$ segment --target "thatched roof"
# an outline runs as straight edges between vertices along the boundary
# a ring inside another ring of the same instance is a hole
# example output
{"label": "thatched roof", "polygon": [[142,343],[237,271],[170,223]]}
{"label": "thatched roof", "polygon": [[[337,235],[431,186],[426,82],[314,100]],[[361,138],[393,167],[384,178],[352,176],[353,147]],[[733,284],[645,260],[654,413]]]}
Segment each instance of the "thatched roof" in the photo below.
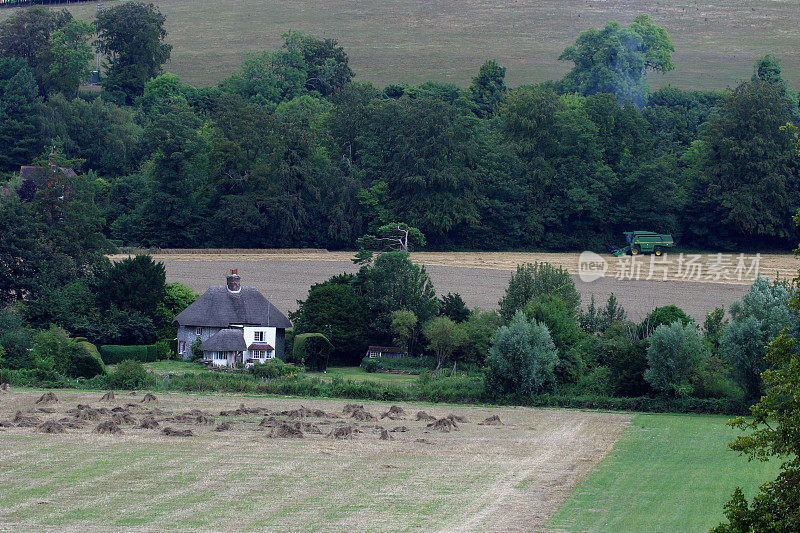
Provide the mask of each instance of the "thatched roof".
{"label": "thatched roof", "polygon": [[183,326],[220,327],[226,328],[232,325],[250,325],[282,328],[292,328],[291,322],[254,287],[243,286],[239,292],[230,292],[225,286],[215,286],[209,288],[201,297],[189,306],[175,318],[175,322]]}
{"label": "thatched roof", "polygon": [[231,328],[227,329],[222,329],[201,344],[200,349],[204,351],[245,351],[246,345],[243,336],[243,330],[240,328]]}

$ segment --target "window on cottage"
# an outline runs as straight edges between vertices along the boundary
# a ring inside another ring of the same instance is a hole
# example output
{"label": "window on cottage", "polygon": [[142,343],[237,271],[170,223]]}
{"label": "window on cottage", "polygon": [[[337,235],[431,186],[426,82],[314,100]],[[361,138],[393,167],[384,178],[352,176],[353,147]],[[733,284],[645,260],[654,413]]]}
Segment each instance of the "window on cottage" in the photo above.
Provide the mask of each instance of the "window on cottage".
{"label": "window on cottage", "polygon": [[202,334],[202,332],[203,328],[201,327],[196,327],[196,332],[195,332],[197,336],[203,335]]}
{"label": "window on cottage", "polygon": [[186,342],[184,341],[180,341],[179,344],[179,354],[184,354],[186,349]]}
{"label": "window on cottage", "polygon": [[255,331],[254,334],[254,341],[257,342],[264,342],[264,332],[262,331]]}

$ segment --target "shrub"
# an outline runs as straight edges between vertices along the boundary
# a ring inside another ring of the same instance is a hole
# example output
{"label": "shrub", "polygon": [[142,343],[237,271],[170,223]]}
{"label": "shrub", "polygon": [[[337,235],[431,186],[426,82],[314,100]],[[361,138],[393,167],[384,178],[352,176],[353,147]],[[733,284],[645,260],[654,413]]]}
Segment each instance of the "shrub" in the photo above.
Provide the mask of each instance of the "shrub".
{"label": "shrub", "polygon": [[496,331],[502,324],[502,320],[497,312],[481,312],[477,311],[468,317],[468,319],[460,324],[465,336],[464,342],[455,355],[455,359],[466,364],[475,365],[484,365],[491,345],[491,341]]}
{"label": "shrub", "polygon": [[102,359],[105,364],[116,364],[124,360],[144,362],[151,362],[159,360],[160,357],[158,345],[137,345],[133,346],[115,345],[105,345],[100,348],[100,352]]}
{"label": "shrub", "polygon": [[583,394],[587,395],[602,396],[607,396],[611,394],[613,381],[611,371],[608,367],[600,366],[595,368],[590,372],[579,380],[579,388]]}
{"label": "shrub", "polygon": [[148,380],[148,375],[143,365],[139,361],[125,360],[120,362],[109,376],[112,387],[122,389],[139,389],[144,387]]}
{"label": "shrub", "polygon": [[515,273],[511,278],[505,294],[499,303],[500,313],[504,320],[509,320],[533,298],[547,294],[559,297],[576,313],[580,302],[580,296],[575,287],[574,282],[568,271],[562,267],[557,268],[546,262],[518,265]]}
{"label": "shrub", "polygon": [[156,355],[159,360],[168,359],[172,359],[176,352],[168,341],[164,340],[160,340],[155,343],[154,348],[155,346]]}
{"label": "shrub", "polygon": [[524,310],[526,316],[530,320],[542,323],[547,327],[553,341],[560,354],[563,354],[580,340],[583,335],[578,323],[574,310],[562,298],[548,294],[543,294],[529,301]]}
{"label": "shrub", "polygon": [[661,325],[650,335],[650,344],[647,351],[648,368],[644,373],[644,379],[656,390],[679,396],[689,396],[693,389],[692,384],[709,355],[707,349],[693,324],[683,324],[680,320],[668,325]]}
{"label": "shrub", "polygon": [[362,361],[360,366],[368,373],[373,373],[377,371],[380,367],[377,361],[373,358],[365,357]]}
{"label": "shrub", "polygon": [[661,325],[670,325],[677,321],[681,322],[684,326],[694,322],[682,309],[674,305],[669,305],[654,309],[641,323],[639,329],[639,333],[641,337],[647,337]]}
{"label": "shrub", "polygon": [[88,354],[80,354],[71,358],[67,373],[70,377],[79,378],[91,378],[97,375],[103,375],[106,373],[103,365],[99,358],[87,353]]}
{"label": "shrub", "polygon": [[558,361],[557,352],[546,326],[542,324],[529,322],[520,310],[514,317],[509,325],[498,329],[489,352],[487,376],[487,388],[493,395],[527,395],[541,391],[547,386],[553,384],[554,380],[553,370]]}
{"label": "shrub", "polygon": [[255,364],[249,368],[249,373],[258,378],[265,379],[271,379],[296,376],[301,373],[301,368],[293,365],[287,365],[280,359],[271,359],[262,364]]}
{"label": "shrub", "polygon": [[612,393],[616,396],[636,397],[648,394],[653,390],[644,378],[644,373],[647,368],[647,356],[648,340],[639,339],[637,333],[637,326],[633,323],[618,322],[608,328],[599,341],[599,359],[602,364],[608,366],[611,371],[612,381]]}
{"label": "shrub", "polygon": [[305,333],[294,336],[293,357],[295,361],[319,371],[324,371],[327,367],[329,357],[333,347],[329,340],[322,333]]}
{"label": "shrub", "polygon": [[445,296],[441,297],[440,302],[440,315],[445,316],[457,323],[463,322],[469,318],[471,314],[459,293],[454,293],[456,294],[449,293]]}

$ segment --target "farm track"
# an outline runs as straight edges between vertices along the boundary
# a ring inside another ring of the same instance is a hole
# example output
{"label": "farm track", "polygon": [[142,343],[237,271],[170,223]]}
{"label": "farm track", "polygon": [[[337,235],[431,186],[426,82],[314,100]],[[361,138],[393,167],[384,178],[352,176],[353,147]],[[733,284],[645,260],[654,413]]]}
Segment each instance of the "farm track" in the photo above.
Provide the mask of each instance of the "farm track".
{"label": "farm track", "polygon": [[[297,300],[304,299],[310,286],[343,272],[356,272],[357,268],[350,260],[352,253],[319,250],[161,250],[153,253],[154,258],[165,263],[168,280],[187,284],[196,291],[203,292],[210,286],[221,284],[229,268],[238,268],[245,284],[255,286],[282,310],[289,311],[297,308]],[[576,285],[586,306],[593,295],[599,305],[613,292],[627,312],[630,319],[639,320],[655,307],[671,304],[678,305],[698,321],[702,321],[707,313],[719,306],[726,308],[745,293],[752,280],[752,273],[740,280],[734,279],[706,280],[702,274],[699,281],[688,281],[679,276],[675,264],[669,269],[666,281],[661,281],[663,271],[657,270],[652,280],[646,279],[651,256],[642,257],[642,280],[618,279],[615,275],[619,259],[604,255],[610,266],[606,276],[586,284],[575,275]],[[417,252],[411,254],[412,261],[426,265],[439,295],[452,292],[461,294],[468,306],[495,310],[506,288],[510,277],[518,264],[537,261],[546,261],[575,273],[578,269],[578,254],[571,253],[439,252]],[[783,279],[793,279],[797,274],[800,260],[794,255],[765,254],[760,257],[760,273],[773,279],[777,273]],[[704,254],[699,262],[705,269],[716,260],[714,254]],[[677,256],[664,255],[664,260],[677,262]],[[737,262],[736,256],[731,256],[733,267]],[[746,265],[750,266],[751,259],[748,255]],[[124,254],[111,259],[122,259]]]}

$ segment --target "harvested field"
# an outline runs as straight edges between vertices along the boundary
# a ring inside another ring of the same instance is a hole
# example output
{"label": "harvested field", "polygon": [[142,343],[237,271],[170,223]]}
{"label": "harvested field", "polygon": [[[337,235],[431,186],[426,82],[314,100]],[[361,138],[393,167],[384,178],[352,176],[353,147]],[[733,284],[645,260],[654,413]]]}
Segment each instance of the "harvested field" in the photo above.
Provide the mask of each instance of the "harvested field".
{"label": "harvested field", "polygon": [[[336,274],[358,271],[349,260],[353,253],[318,250],[243,250],[206,252],[179,250],[168,250],[154,254],[155,258],[165,263],[168,281],[179,281],[199,292],[205,291],[209,286],[222,284],[228,268],[238,268],[245,284],[255,286],[284,312],[297,309],[297,300],[304,299],[311,284],[321,282]],[[586,306],[593,294],[601,305],[613,291],[631,319],[640,320],[655,307],[671,304],[677,305],[701,322],[706,314],[718,306],[726,308],[745,293],[754,276],[752,272],[742,277],[741,281],[731,272],[730,279],[715,279],[711,273],[718,260],[715,254],[700,255],[701,275],[699,281],[685,281],[677,266],[678,257],[667,254],[663,260],[674,262],[667,272],[667,281],[661,281],[663,270],[656,270],[652,280],[646,280],[651,257],[639,258],[643,266],[641,279],[617,279],[620,258],[600,256],[610,264],[606,276],[588,283],[575,276],[576,284]],[[469,307],[495,309],[507,286],[508,280],[519,263],[545,261],[566,268],[574,274],[578,271],[578,253],[418,252],[411,255],[413,261],[426,265],[438,293],[459,292]],[[773,278],[778,274],[783,279],[794,279],[800,266],[800,260],[794,255],[765,254],[760,257],[759,266],[761,274]],[[732,267],[736,267],[738,258],[731,255]],[[748,255],[746,265],[751,267],[751,259]]]}
{"label": "harvested field", "polygon": [[[666,28],[675,47],[675,71],[649,77],[650,85],[675,85],[688,88],[723,89],[751,77],[753,60],[770,52],[783,60],[784,78],[797,88],[799,59],[796,53],[800,40],[796,27],[798,8],[795,1],[733,0],[702,2],[695,0],[662,1],[628,0],[579,1],[549,0],[283,0],[279,2],[258,2],[254,0],[227,0],[224,5],[207,0],[160,0],[157,6],[166,17],[167,41],[174,46],[166,69],[192,84],[213,85],[234,72],[247,52],[281,47],[283,34],[292,29],[338,40],[344,46],[358,81],[374,83],[381,87],[391,83],[418,83],[429,80],[467,86],[485,60],[491,58],[506,66],[509,86],[560,78],[570,67],[570,63],[556,59],[566,46],[573,43],[581,31],[616,20],[628,25],[640,13],[650,13],[655,24]],[[97,8],[94,1],[54,6],[68,9],[76,16],[92,21]],[[0,20],[16,10],[4,9],[0,11]]]}
{"label": "harvested field", "polygon": [[[283,419],[272,431],[255,431],[263,415],[253,412],[228,415],[226,432],[214,426],[170,422],[166,430],[126,426],[123,433],[93,433],[94,423],[62,433],[42,433],[33,428],[9,427],[0,440],[0,530],[152,528],[157,524],[159,529],[306,531],[316,529],[390,531],[419,530],[495,531],[539,530],[574,489],[577,483],[604,457],[628,425],[631,415],[542,409],[401,404],[393,411],[413,413],[423,409],[444,421],[450,414],[468,421],[449,433],[429,430],[424,422],[383,420],[380,427],[371,422],[314,417],[313,421]],[[342,414],[347,401],[159,393],[159,405],[174,412],[234,412],[244,402],[251,411],[279,413],[301,409]],[[15,390],[2,397],[0,420],[32,408],[41,392]],[[58,417],[77,405],[100,401],[97,392],[59,391]],[[473,423],[494,415],[502,416],[504,426],[488,427]],[[365,402],[364,410],[386,413],[391,405]],[[100,424],[111,423],[112,411],[108,411]],[[313,424],[325,424],[323,431],[314,431]]]}

